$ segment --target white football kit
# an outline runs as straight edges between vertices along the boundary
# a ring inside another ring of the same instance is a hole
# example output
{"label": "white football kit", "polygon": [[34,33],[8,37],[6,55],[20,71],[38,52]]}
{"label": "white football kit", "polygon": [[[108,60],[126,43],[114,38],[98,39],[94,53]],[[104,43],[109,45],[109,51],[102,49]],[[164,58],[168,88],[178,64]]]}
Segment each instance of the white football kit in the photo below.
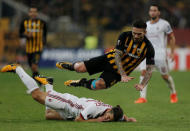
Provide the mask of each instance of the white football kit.
{"label": "white football kit", "polygon": [[[150,23],[150,21],[147,21],[147,32],[146,37],[149,39],[153,46],[155,50],[155,67],[159,70],[162,75],[168,74],[167,54],[167,35],[174,31],[172,30],[170,25],[167,21],[160,18],[159,21],[153,24]],[[140,70],[145,70],[146,68],[146,60],[144,60],[140,65]]]}
{"label": "white football kit", "polygon": [[102,115],[107,109],[111,109],[112,107],[111,105],[105,104],[103,102],[96,100],[88,98],[79,98],[73,95],[66,93],[62,94],[52,90],[48,94],[45,101],[45,105],[49,108],[56,110],[64,120],[73,120],[78,116],[80,115],[82,118],[86,120],[96,118]]}

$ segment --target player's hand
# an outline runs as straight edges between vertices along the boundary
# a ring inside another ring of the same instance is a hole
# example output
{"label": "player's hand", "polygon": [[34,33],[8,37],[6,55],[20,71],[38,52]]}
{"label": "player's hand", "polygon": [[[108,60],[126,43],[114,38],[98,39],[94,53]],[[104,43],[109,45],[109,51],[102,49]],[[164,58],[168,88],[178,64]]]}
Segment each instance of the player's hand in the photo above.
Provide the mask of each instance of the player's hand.
{"label": "player's hand", "polygon": [[97,120],[97,122],[101,122],[105,121],[105,119],[102,115],[102,117],[98,117]]}
{"label": "player's hand", "polygon": [[170,53],[169,56],[169,57],[173,63],[175,55],[174,53]]}
{"label": "player's hand", "polygon": [[130,77],[126,75],[122,75],[121,78],[121,82],[127,82],[133,79],[134,79],[134,77]]}
{"label": "player's hand", "polygon": [[127,118],[127,122],[137,122],[137,120],[136,119],[131,117],[132,118]]}
{"label": "player's hand", "polygon": [[27,33],[24,34],[28,37],[26,38],[31,38],[33,34],[32,32],[29,32]]}
{"label": "player's hand", "polygon": [[144,86],[140,84],[136,84],[135,87],[137,91],[142,91],[144,87]]}

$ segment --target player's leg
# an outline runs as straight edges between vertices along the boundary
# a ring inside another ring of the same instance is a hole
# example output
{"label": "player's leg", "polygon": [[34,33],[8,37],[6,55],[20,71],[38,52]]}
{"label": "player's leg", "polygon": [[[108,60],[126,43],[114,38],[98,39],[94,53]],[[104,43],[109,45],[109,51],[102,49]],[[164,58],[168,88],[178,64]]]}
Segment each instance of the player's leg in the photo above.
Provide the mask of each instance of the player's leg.
{"label": "player's leg", "polygon": [[162,77],[167,84],[170,90],[170,102],[172,103],[176,103],[178,100],[176,91],[174,82],[172,77],[169,73],[168,63],[167,59],[162,59],[164,60],[158,60],[160,61],[156,63],[159,63],[157,64],[157,68],[161,74]]}
{"label": "player's leg", "polygon": [[32,54],[30,60],[31,58],[30,62],[31,60],[30,64],[33,75],[32,73],[32,75],[33,79],[34,77],[39,75],[39,71],[38,66],[40,60],[41,54],[40,52],[37,52]]}
{"label": "player's leg", "polygon": [[[146,103],[147,101],[146,97],[147,91],[147,85],[142,89],[144,90],[140,91],[140,97],[134,102],[138,104],[139,103]],[[139,83],[141,83],[144,78],[144,77],[146,73],[146,60],[145,60],[140,64],[141,76],[140,74],[140,79]]]}
{"label": "player's leg", "polygon": [[173,103],[177,103],[178,101],[177,95],[175,87],[174,81],[172,77],[168,72],[168,69],[164,69],[164,67],[160,70],[162,78],[164,79],[168,86],[170,90],[170,102]]}
{"label": "player's leg", "polygon": [[77,62],[73,63],[67,62],[57,62],[56,64],[56,68],[57,67],[61,69],[66,69],[71,71],[75,71],[80,73],[87,72],[84,62]]}
{"label": "player's leg", "polygon": [[[49,78],[41,76],[35,76],[35,80],[39,82],[40,83],[45,86],[46,92],[48,92],[48,93],[52,91],[54,91],[53,88],[53,78]],[[57,111],[52,108],[51,108],[47,106],[46,105],[45,116],[46,120],[63,120],[63,119]]]}
{"label": "player's leg", "polygon": [[97,90],[109,88],[110,87],[116,83],[121,80],[121,76],[112,70],[105,70],[100,76],[98,79],[89,79],[91,80],[84,79],[73,81],[75,80],[66,81],[64,84],[68,86],[76,86],[74,87],[82,86],[89,89],[93,90]]}
{"label": "player's leg", "polygon": [[[108,64],[106,60],[106,56],[104,55],[97,57],[91,59],[87,61],[82,62],[78,62],[73,65],[74,70],[78,72],[88,72],[90,76],[91,75],[96,74],[96,73],[103,72],[105,69],[107,64]],[[97,90],[100,86],[101,90],[103,88],[107,88],[103,85],[105,85],[105,83],[103,79],[96,79],[98,80],[92,79],[88,80],[85,78],[83,78],[79,80],[69,80],[64,83],[65,85],[70,86],[75,86],[75,87],[79,86],[83,86],[89,89],[93,89],[91,87],[92,83],[96,83],[98,85],[97,88]]]}
{"label": "player's leg", "polygon": [[47,93],[40,91],[38,86],[34,79],[33,79],[25,72],[21,66],[14,64],[10,65],[8,65],[4,66],[1,70],[1,72],[14,72],[19,76],[21,80],[27,88],[29,93],[31,93],[33,98],[34,99],[40,103],[43,104],[45,103],[45,100]]}

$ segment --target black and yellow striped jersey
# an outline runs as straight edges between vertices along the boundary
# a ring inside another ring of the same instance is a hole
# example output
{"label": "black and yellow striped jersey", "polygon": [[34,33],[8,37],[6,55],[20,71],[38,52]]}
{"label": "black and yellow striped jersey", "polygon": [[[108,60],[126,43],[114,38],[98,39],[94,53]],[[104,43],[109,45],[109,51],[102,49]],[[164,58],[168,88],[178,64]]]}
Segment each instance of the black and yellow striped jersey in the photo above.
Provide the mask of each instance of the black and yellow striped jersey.
{"label": "black and yellow striped jersey", "polygon": [[149,40],[145,37],[144,37],[143,41],[139,43],[135,43],[133,40],[132,36],[132,32],[130,31],[128,32],[124,32],[119,36],[116,47],[112,50],[106,54],[108,61],[111,65],[115,71],[119,73],[117,65],[115,63],[115,49],[117,49],[123,52],[123,54],[121,58],[121,60],[123,68],[127,75],[128,75],[143,61],[146,57],[146,64],[153,65],[154,65],[154,49],[152,45]]}
{"label": "black and yellow striped jersey", "polygon": [[[21,24],[20,27],[19,34],[21,38],[24,37],[26,38],[26,53],[30,53],[29,54],[37,52],[42,52],[43,48],[43,47],[46,43],[46,37],[47,31],[46,22],[42,21],[44,20],[37,19],[31,20],[33,19],[24,19]],[[28,37],[27,34],[30,34],[31,32],[31,37]]]}

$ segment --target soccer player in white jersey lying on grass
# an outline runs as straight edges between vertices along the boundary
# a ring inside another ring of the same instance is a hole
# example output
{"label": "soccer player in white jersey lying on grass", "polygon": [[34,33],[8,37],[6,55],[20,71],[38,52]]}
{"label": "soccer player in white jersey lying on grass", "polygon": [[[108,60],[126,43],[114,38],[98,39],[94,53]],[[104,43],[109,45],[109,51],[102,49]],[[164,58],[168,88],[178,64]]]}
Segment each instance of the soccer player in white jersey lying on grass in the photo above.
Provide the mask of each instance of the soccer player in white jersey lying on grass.
{"label": "soccer player in white jersey lying on grass", "polygon": [[23,69],[20,65],[14,64],[11,65],[8,65],[4,66],[1,70],[1,72],[15,72],[20,78],[27,88],[29,90],[27,91],[31,93],[33,99],[42,104],[46,106],[46,119],[51,120],[70,120],[86,122],[102,122],[119,121],[136,122],[136,118],[129,118],[125,115],[124,115],[122,110],[119,105],[115,107],[110,106],[112,105],[104,104],[103,102],[89,98],[79,98],[70,94],[66,93],[62,94],[57,92],[53,90],[53,79],[39,76],[36,76],[35,79],[42,84],[45,85],[46,91],[46,92],[41,91],[38,86],[34,79],[29,76]]}

